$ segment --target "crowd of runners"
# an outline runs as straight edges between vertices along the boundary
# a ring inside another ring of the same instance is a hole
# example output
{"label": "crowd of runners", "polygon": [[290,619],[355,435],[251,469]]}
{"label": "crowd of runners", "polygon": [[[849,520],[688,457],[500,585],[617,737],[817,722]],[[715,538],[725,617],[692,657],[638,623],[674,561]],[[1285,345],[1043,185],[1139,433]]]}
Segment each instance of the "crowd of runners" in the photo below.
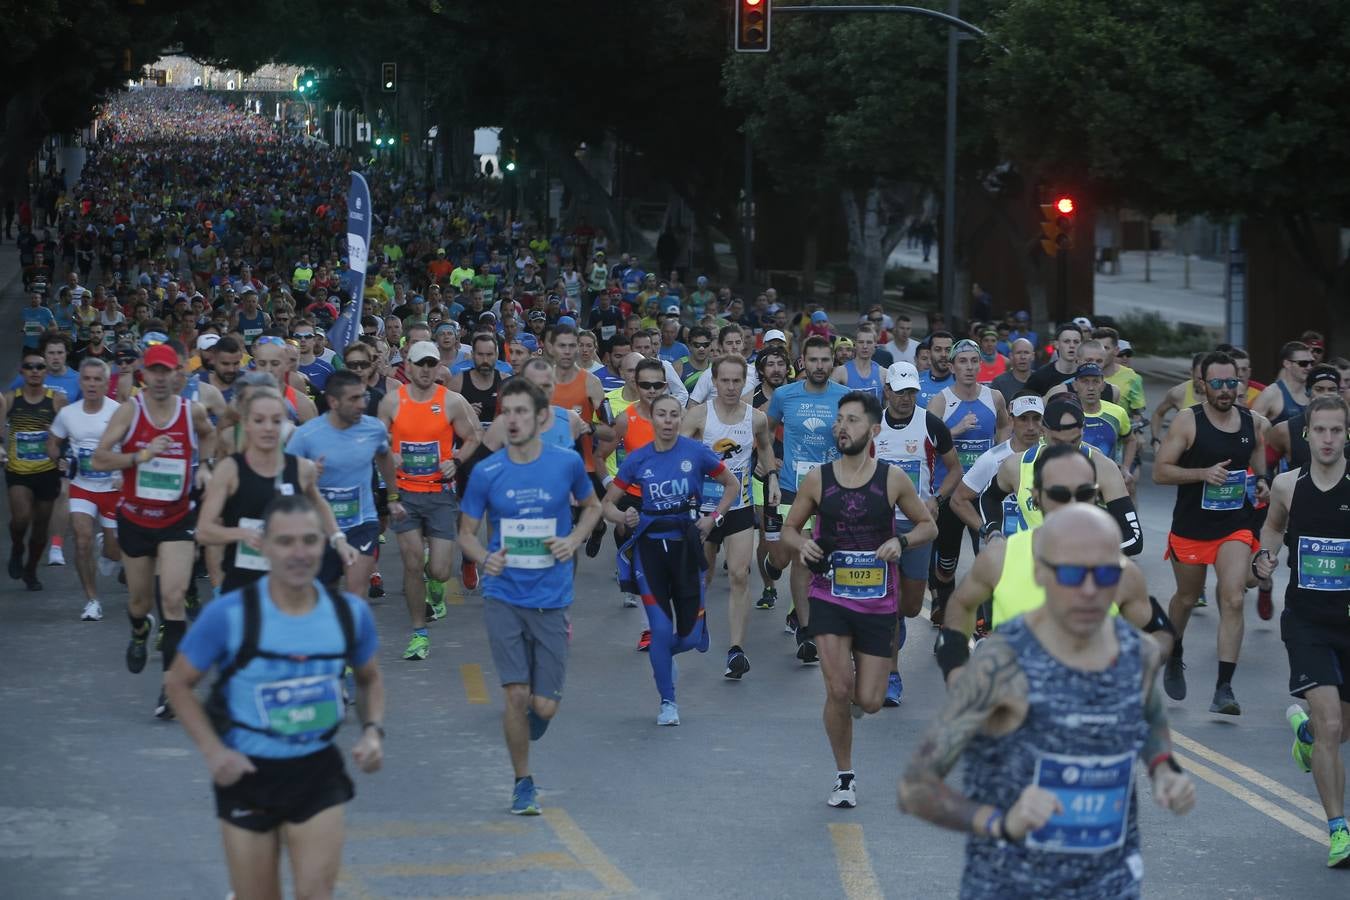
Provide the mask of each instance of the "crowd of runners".
{"label": "crowd of runners", "polygon": [[[753,678],[746,626],[754,608],[782,614],[800,665],[819,665],[827,691],[822,718],[836,767],[828,805],[855,807],[861,785],[851,757],[855,721],[902,702],[901,651],[934,653],[949,686],[948,702],[903,773],[900,806],[941,826],[971,833],[962,895],[1138,895],[1142,871],[1133,782],[1141,760],[1160,806],[1187,813],[1195,788],[1172,756],[1163,695],[1182,702],[1198,669],[1216,666],[1210,713],[1240,716],[1235,686],[1248,593],[1268,620],[1282,553],[1289,567],[1280,628],[1289,655],[1293,760],[1313,775],[1330,823],[1330,866],[1350,863],[1340,742],[1350,731],[1350,485],[1346,471],[1350,361],[1326,357],[1316,333],[1284,344],[1275,380],[1257,385],[1243,350],[1225,345],[1195,356],[1192,377],[1150,408],[1127,341],[1114,328],[1079,317],[1040,339],[1022,312],[956,332],[874,307],[855,321],[835,322],[817,305],[794,311],[770,289],[746,301],[714,277],[653,270],[586,223],[545,230],[382,170],[369,177],[376,220],[357,340],[333,347],[326,334],[344,307],[347,158],[196,93],[144,90],[112,100],[75,186],[54,179],[19,211],[17,239],[26,289],[20,370],[3,402],[13,579],[38,592],[44,566],[74,564],[83,593],[70,615],[99,622],[114,584],[126,584],[127,670],[140,673],[157,651],[165,673],[153,714],[179,720],[209,763],[234,888],[240,897],[275,896],[282,831],[301,896],[325,896],[341,865],[342,805],[354,792],[333,738],[353,704],[360,733],[351,757],[366,772],[381,765],[384,700],[370,600],[401,592],[409,619],[401,659],[414,665],[438,653],[432,624],[446,615],[447,583],[480,593],[514,776],[510,812],[540,813],[529,757],[563,698],[578,558],[613,559],[613,602],[646,611],[636,648],[651,658],[657,726],[680,725],[676,657],[726,634],[725,678]],[[1145,536],[1135,504],[1146,454],[1156,484],[1176,486],[1170,532]],[[1191,610],[1211,600],[1221,616],[1217,649],[1185,643]],[[1145,547],[1170,559],[1176,583],[1149,586],[1134,559]],[[706,594],[727,585],[727,628],[708,627]],[[968,765],[963,791],[944,782],[959,759]],[[192,686],[215,669],[210,698],[200,702]]]}

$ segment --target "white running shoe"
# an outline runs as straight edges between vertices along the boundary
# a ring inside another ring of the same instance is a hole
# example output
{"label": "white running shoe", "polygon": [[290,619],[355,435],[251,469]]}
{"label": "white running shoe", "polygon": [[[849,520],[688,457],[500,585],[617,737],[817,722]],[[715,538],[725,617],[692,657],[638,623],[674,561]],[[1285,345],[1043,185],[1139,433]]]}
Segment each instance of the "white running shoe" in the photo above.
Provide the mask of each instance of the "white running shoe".
{"label": "white running shoe", "polygon": [[109,559],[99,555],[97,558],[97,570],[99,574],[108,577],[116,576],[121,566],[121,561]]}
{"label": "white running shoe", "polygon": [[655,723],[660,726],[678,726],[680,723],[678,708],[675,702],[667,700],[662,700],[661,702],[658,716]]}
{"label": "white running shoe", "polygon": [[48,566],[65,566],[65,560],[62,547],[52,543],[49,549],[48,562]]}
{"label": "white running shoe", "polygon": [[92,599],[87,602],[81,615],[81,621],[100,621],[103,617],[103,613],[100,601],[96,599]]}
{"label": "white running shoe", "polygon": [[636,608],[639,604],[638,597],[634,594],[624,592],[622,603],[623,608]]}
{"label": "white running shoe", "polygon": [[853,808],[857,806],[856,795],[856,777],[851,774],[841,774],[837,776],[836,781],[827,801],[829,806],[837,808]]}

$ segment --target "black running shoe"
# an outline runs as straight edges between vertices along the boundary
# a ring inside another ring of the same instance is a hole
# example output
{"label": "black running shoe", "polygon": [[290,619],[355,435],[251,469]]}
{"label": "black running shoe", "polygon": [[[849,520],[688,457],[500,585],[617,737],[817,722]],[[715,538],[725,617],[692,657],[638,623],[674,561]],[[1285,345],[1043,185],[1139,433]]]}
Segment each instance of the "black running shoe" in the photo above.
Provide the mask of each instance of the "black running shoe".
{"label": "black running shoe", "polygon": [[750,670],[750,665],[745,653],[736,647],[728,652],[724,677],[738,681],[744,674]]}
{"label": "black running shoe", "polygon": [[12,555],[11,556],[8,563],[8,572],[10,579],[19,580],[23,577],[23,558],[21,553]]}
{"label": "black running shoe", "polygon": [[23,578],[26,589],[31,592],[41,592],[44,588],[42,582],[37,578],[35,574],[31,575],[24,573]]}
{"label": "black running shoe", "polygon": [[1163,683],[1165,691],[1172,700],[1179,701],[1184,700],[1187,695],[1187,686],[1184,672],[1186,667],[1181,658],[1177,656],[1169,656],[1164,668]]}
{"label": "black running shoe", "polygon": [[200,613],[202,606],[199,593],[195,581],[190,583],[185,595],[185,610],[188,622],[194,622]]}
{"label": "black running shoe", "polygon": [[776,588],[770,587],[765,587],[762,592],[761,597],[756,601],[755,608],[761,610],[772,610],[776,606],[777,594]]}
{"label": "black running shoe", "polygon": [[127,648],[125,656],[127,669],[133,674],[140,673],[145,667],[148,657],[148,649],[147,644],[151,634],[156,628],[155,618],[152,614],[147,619],[145,632],[138,636],[133,633]]}
{"label": "black running shoe", "polygon": [[1236,716],[1241,715],[1241,708],[1235,697],[1230,684],[1225,683],[1217,686],[1210,708],[1210,712],[1219,714]]}
{"label": "black running shoe", "polygon": [[592,558],[596,557],[602,545],[604,537],[607,531],[607,527],[604,521],[600,521],[592,531],[587,540],[584,549],[585,554],[588,558]]}
{"label": "black running shoe", "polygon": [[804,637],[799,635],[796,656],[803,664],[809,664],[818,663],[819,659],[816,646],[813,640],[808,637]]}
{"label": "black running shoe", "polygon": [[173,720],[175,716],[168,702],[165,691],[161,688],[154,713],[155,717],[164,720]]}

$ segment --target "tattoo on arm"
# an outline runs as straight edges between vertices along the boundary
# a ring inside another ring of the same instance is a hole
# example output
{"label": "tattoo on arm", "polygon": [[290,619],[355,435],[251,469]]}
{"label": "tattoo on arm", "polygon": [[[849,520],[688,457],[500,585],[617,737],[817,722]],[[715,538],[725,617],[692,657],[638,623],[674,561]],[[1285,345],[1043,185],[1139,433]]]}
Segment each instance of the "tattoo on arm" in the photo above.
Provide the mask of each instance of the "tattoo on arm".
{"label": "tattoo on arm", "polygon": [[976,733],[988,723],[993,714],[1025,699],[1028,687],[1014,650],[1003,640],[993,637],[985,643],[949,687],[948,702],[941,716],[926,732],[916,753],[911,759],[902,778],[900,789],[901,803],[905,810],[940,826],[960,831],[971,831],[974,813],[982,805],[947,785],[944,780]]}
{"label": "tattoo on arm", "polygon": [[1171,752],[1172,746],[1165,706],[1157,681],[1160,652],[1155,645],[1145,645],[1143,664],[1145,684],[1145,693],[1143,707],[1144,717],[1150,729],[1141,752],[1141,758],[1146,764],[1160,754]]}

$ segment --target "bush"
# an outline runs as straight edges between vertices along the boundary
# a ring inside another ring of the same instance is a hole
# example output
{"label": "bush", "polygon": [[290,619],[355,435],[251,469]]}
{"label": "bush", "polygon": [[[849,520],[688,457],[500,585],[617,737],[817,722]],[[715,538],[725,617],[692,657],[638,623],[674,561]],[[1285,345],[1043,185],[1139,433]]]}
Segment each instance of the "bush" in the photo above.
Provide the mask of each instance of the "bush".
{"label": "bush", "polygon": [[1129,340],[1137,353],[1160,356],[1187,357],[1197,352],[1212,349],[1221,338],[1217,332],[1203,327],[1187,323],[1177,326],[1171,325],[1156,312],[1143,313],[1128,313],[1120,317],[1114,325],[1125,339]]}

